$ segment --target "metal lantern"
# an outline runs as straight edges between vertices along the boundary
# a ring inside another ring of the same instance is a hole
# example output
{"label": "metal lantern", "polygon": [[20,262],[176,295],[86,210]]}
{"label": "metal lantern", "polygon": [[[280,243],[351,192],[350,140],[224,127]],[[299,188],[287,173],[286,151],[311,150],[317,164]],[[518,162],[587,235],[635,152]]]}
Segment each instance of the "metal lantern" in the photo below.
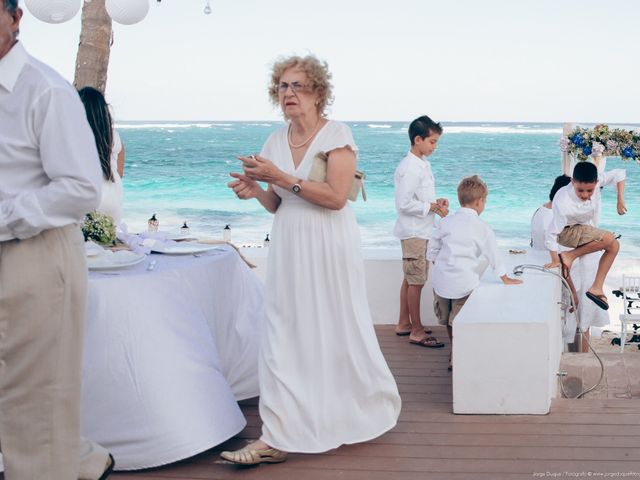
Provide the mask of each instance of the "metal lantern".
{"label": "metal lantern", "polygon": [[65,22],[74,17],[80,9],[82,2],[81,0],[25,0],[25,5],[31,14],[43,22],[55,24]]}
{"label": "metal lantern", "polygon": [[107,12],[115,22],[126,25],[129,25],[137,23],[143,20],[146,16],[149,10],[149,0],[106,0],[105,5]]}

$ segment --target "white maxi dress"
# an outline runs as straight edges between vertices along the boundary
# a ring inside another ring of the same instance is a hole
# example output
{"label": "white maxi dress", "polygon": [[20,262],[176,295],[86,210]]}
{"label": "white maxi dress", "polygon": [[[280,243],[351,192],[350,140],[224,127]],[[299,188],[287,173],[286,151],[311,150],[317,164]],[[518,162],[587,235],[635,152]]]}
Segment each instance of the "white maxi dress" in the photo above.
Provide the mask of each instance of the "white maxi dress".
{"label": "white maxi dress", "polygon": [[[360,248],[360,235],[354,214],[349,205],[337,211],[317,206],[284,189],[273,187],[282,200],[274,218],[265,287],[266,322],[259,360],[260,414],[263,421],[262,440],[271,446],[288,452],[319,453],[347,444],[368,441],[395,427],[401,408],[401,402],[395,381],[382,354],[374,331],[366,294],[364,268]],[[271,160],[282,170],[304,180],[308,175],[314,156],[320,151],[327,152],[345,146],[357,151],[350,129],[342,123],[330,121],[318,133],[297,169],[293,165],[285,128],[270,135],[260,155]]]}

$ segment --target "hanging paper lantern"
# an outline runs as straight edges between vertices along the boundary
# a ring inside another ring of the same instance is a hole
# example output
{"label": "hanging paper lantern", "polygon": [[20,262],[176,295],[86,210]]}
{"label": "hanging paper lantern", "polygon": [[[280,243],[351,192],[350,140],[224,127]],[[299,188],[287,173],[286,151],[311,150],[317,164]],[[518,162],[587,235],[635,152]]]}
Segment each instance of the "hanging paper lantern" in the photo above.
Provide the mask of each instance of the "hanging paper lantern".
{"label": "hanging paper lantern", "polygon": [[136,24],[145,18],[149,10],[149,0],[106,0],[105,5],[107,12],[115,22],[126,25]]}
{"label": "hanging paper lantern", "polygon": [[43,22],[55,24],[65,22],[69,20],[75,16],[81,7],[81,0],[25,0],[25,5],[31,14]]}

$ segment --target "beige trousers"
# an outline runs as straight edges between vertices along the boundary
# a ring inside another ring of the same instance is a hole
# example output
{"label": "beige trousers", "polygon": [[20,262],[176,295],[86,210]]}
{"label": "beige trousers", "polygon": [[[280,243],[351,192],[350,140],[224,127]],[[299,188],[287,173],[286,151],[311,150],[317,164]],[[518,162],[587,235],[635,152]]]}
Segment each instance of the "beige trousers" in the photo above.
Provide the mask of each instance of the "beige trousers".
{"label": "beige trousers", "polygon": [[0,242],[0,445],[3,455],[6,480],[75,480],[79,478],[90,480],[99,478],[106,465],[108,454],[101,446],[80,437],[80,394],[82,349],[87,283],[86,263],[82,235],[77,226],[70,226],[49,230],[29,239]]}

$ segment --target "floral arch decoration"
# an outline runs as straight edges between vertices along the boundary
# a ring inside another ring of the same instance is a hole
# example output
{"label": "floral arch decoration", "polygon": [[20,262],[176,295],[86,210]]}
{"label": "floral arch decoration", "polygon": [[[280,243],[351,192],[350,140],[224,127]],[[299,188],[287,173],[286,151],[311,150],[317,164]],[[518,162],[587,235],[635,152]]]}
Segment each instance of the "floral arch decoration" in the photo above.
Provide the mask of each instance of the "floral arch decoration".
{"label": "floral arch decoration", "polygon": [[563,156],[567,155],[572,157],[577,161],[584,161],[591,157],[595,160],[602,157],[613,156],[620,156],[624,161],[634,160],[640,165],[640,130],[610,129],[606,124],[600,124],[591,129],[578,126],[569,130],[565,129],[559,143]]}

